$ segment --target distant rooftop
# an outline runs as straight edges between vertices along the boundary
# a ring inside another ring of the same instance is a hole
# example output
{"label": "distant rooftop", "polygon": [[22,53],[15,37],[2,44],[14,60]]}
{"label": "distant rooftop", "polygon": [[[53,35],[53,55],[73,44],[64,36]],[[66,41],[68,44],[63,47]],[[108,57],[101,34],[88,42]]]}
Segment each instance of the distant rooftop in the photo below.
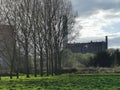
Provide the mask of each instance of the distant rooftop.
{"label": "distant rooftop", "polygon": [[72,52],[77,53],[95,53],[109,49],[108,48],[108,41],[106,36],[105,41],[96,42],[90,41],[92,42],[77,43],[68,43],[66,47],[66,48],[71,50]]}

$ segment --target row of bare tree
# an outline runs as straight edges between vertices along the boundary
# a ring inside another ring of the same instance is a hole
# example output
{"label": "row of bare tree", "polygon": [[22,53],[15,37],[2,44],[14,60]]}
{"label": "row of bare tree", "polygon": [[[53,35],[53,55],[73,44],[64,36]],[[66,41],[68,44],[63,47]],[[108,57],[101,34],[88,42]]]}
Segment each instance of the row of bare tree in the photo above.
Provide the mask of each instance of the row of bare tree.
{"label": "row of bare tree", "polygon": [[[32,71],[31,67],[33,66],[34,76],[36,77],[38,73],[38,69],[40,72],[41,77],[45,72],[47,76],[48,75],[60,74],[61,68],[61,54],[64,47],[68,40],[68,36],[72,31],[73,25],[74,27],[75,16],[73,13],[71,2],[67,0],[1,0],[0,12],[0,16],[1,24],[4,24],[10,26],[12,33],[11,37],[13,41],[12,44],[11,50],[6,51],[12,53],[9,59],[10,73],[10,78],[12,78],[12,74],[16,72],[18,78],[20,71],[20,67],[24,66],[23,70],[26,75],[26,77],[29,77],[29,75]],[[34,63],[32,65],[31,61],[32,62]]]}

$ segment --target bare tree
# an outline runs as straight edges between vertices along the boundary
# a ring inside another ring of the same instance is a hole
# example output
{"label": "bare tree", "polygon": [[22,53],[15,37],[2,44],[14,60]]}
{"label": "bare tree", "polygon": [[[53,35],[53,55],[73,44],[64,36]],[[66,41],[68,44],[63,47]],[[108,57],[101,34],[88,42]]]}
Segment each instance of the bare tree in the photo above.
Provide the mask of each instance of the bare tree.
{"label": "bare tree", "polygon": [[[12,35],[13,37],[14,43],[12,51],[13,50],[12,62],[15,62],[18,66],[19,61],[20,61],[18,57],[20,57],[20,52],[16,51],[20,46],[22,50],[18,50],[24,52],[25,63],[26,73],[26,77],[29,77],[30,69],[30,62],[29,57],[30,55],[34,57],[34,61],[33,59],[34,65],[34,75],[36,78],[37,74],[37,56],[39,56],[40,68],[40,73],[42,77],[45,69],[47,75],[51,74],[52,75],[60,73],[61,69],[61,55],[62,51],[67,43],[68,39],[68,36],[71,32],[74,24],[74,20],[75,16],[74,16],[71,3],[67,0],[7,0],[3,1],[5,2],[2,8],[0,9],[4,12],[0,14],[3,15],[5,21],[4,24],[6,23],[7,24],[11,27],[12,30],[14,35]],[[14,63],[11,66],[11,71],[14,65],[15,67]],[[17,75],[18,73],[18,68],[16,65],[17,71]],[[18,53],[18,55],[14,55],[17,53]]]}
{"label": "bare tree", "polygon": [[[30,38],[31,32],[30,34],[32,27],[32,6],[31,8],[32,4],[32,0],[30,3],[30,0],[20,0],[19,2],[17,1],[6,1],[6,4],[4,8],[5,14],[6,15],[5,18],[7,18],[7,21],[9,25],[14,27],[17,33],[18,40],[16,41],[18,41],[22,44],[25,54],[25,58],[26,64],[25,62],[26,66],[25,64],[26,68],[26,77],[29,77],[29,60],[28,58],[29,54],[29,50]],[[15,57],[15,54],[12,56]],[[13,38],[16,39],[16,37]]]}
{"label": "bare tree", "polygon": [[42,0],[43,9],[43,13],[41,14],[43,19],[42,19],[44,23],[43,25],[45,33],[46,34],[45,37],[44,42],[45,40],[45,46],[47,61],[46,59],[47,66],[46,64],[47,70],[47,71],[49,70],[53,76],[53,73],[55,73],[59,70],[60,71],[59,69],[61,69],[61,52],[63,49],[63,45],[66,45],[63,43],[67,42],[68,38],[67,37],[68,35],[71,31],[74,24],[74,19],[75,17],[72,11],[72,10],[71,6],[72,7],[70,2],[65,0]]}

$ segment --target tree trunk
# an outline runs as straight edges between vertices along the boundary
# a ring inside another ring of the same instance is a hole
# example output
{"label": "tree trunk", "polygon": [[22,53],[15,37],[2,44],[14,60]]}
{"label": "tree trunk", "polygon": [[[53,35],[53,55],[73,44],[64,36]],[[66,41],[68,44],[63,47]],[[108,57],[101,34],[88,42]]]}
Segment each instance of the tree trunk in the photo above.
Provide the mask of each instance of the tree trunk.
{"label": "tree trunk", "polygon": [[1,61],[0,63],[0,81],[1,79],[2,72],[1,65]]}
{"label": "tree trunk", "polygon": [[13,41],[14,39],[13,44],[13,48],[12,59],[9,61],[11,61],[10,72],[10,79],[12,79],[12,76],[14,67],[16,67],[15,63],[16,57],[16,44],[15,35],[13,33]]}
{"label": "tree trunk", "polygon": [[40,49],[40,75],[43,76],[43,50],[41,46]]}
{"label": "tree trunk", "polygon": [[12,75],[13,69],[13,62],[12,61],[14,60],[11,60],[10,71],[10,79],[12,79]]}
{"label": "tree trunk", "polygon": [[[36,62],[36,37],[34,33],[34,36],[33,39],[34,39],[34,76],[37,77],[37,62]],[[35,33],[35,32],[34,32]]]}
{"label": "tree trunk", "polygon": [[54,62],[53,57],[52,48],[51,50],[51,73],[53,77],[54,73],[54,68],[53,63],[54,65],[53,60]]}
{"label": "tree trunk", "polygon": [[29,66],[28,53],[28,39],[26,37],[25,42],[25,54],[26,66],[26,77],[29,78],[30,77],[29,74]]}
{"label": "tree trunk", "polygon": [[58,69],[60,75],[61,73],[61,53],[62,52],[58,51]]}
{"label": "tree trunk", "polygon": [[48,50],[46,46],[46,73],[48,77],[49,73],[49,65],[48,54]]}

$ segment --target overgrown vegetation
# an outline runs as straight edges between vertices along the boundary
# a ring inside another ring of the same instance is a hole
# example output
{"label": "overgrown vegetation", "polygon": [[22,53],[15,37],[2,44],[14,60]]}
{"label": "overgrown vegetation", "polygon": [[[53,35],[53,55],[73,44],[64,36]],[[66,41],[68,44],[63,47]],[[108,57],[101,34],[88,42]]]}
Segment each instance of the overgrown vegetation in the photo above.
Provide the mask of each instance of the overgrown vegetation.
{"label": "overgrown vegetation", "polygon": [[97,54],[93,54],[87,53],[88,54],[77,53],[73,53],[69,50],[64,50],[63,55],[62,61],[63,65],[63,68],[74,68],[79,69],[85,67],[107,67],[109,68],[114,67],[118,67],[120,64],[120,51],[118,50],[113,49],[109,49],[109,50],[96,53]]}

